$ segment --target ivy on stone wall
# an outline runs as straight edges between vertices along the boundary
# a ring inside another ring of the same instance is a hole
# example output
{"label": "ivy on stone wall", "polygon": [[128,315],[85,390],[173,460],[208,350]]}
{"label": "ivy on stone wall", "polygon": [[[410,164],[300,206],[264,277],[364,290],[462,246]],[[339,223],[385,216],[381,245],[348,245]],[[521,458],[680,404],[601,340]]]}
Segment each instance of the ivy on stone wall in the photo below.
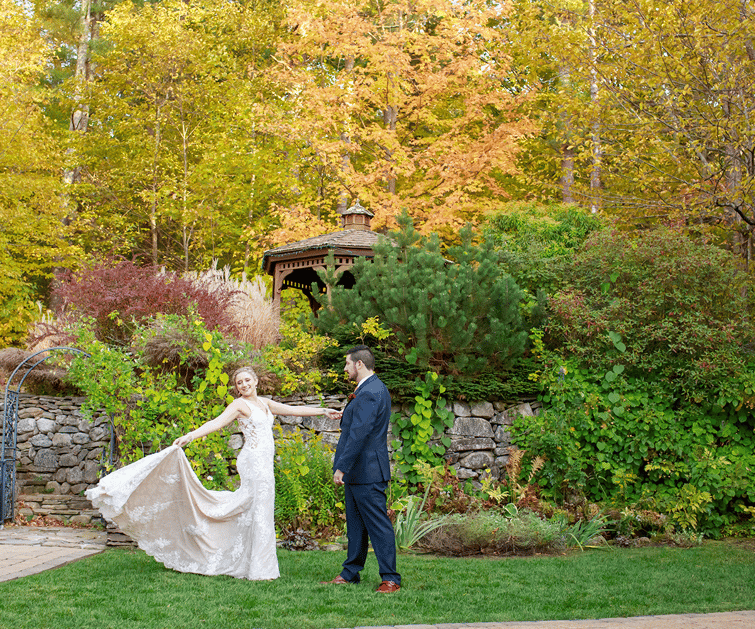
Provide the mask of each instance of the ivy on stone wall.
{"label": "ivy on stone wall", "polygon": [[446,390],[435,372],[427,372],[423,381],[417,380],[415,387],[417,394],[414,399],[414,412],[408,417],[396,412],[391,416],[393,433],[398,438],[393,441],[394,455],[398,469],[409,483],[416,483],[421,481],[417,471],[417,463],[426,463],[433,467],[443,465],[443,456],[452,440],[443,433],[454,426],[454,414],[447,406],[447,402],[443,395]]}

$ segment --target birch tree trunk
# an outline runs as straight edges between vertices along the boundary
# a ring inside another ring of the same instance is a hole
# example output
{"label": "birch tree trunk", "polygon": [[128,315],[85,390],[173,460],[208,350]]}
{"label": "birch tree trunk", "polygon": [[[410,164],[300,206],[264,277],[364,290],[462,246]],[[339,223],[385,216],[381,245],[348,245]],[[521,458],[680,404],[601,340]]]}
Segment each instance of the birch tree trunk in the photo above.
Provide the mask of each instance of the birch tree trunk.
{"label": "birch tree trunk", "polygon": [[[575,153],[573,145],[573,141],[570,117],[568,113],[564,111],[561,115],[562,130],[564,138],[561,154],[561,176],[560,181],[563,203],[574,203],[575,199],[573,191],[574,183],[574,159]],[[565,65],[561,65],[559,69],[559,75],[560,81],[566,90],[570,90],[571,78],[571,74],[569,69]]]}
{"label": "birch tree trunk", "polygon": [[[394,74],[389,72],[387,77],[386,98],[387,104],[383,113],[384,124],[387,130],[391,131],[391,137],[395,135],[397,120],[397,107],[391,103],[393,99],[392,96],[394,89]],[[386,175],[387,191],[391,196],[395,196],[396,192],[396,177],[393,168],[393,152],[390,147],[386,147],[386,158],[388,171]]]}
{"label": "birch tree trunk", "polygon": [[158,200],[159,178],[159,158],[162,136],[161,115],[162,107],[158,104],[156,108],[153,161],[152,168],[152,200],[149,220],[150,228],[151,250],[151,259],[154,266],[158,266]]}
{"label": "birch tree trunk", "polygon": [[[91,61],[91,45],[98,35],[98,15],[92,12],[92,0],[82,0],[81,11],[81,16],[79,20],[80,34],[77,46],[76,68],[74,77],[75,85],[75,102],[69,122],[69,131],[76,133],[86,133],[89,119],[89,106],[85,101],[86,85],[91,79],[92,66]],[[76,209],[71,195],[64,189],[60,198],[63,211],[62,222],[64,226],[70,225],[74,219]],[[81,178],[81,166],[70,166],[63,171],[63,182],[67,186],[80,182]],[[50,307],[54,312],[62,308],[62,303],[56,300],[53,289]],[[56,265],[53,271],[54,277],[52,287],[54,288],[58,282],[58,277],[63,269]],[[73,151],[69,149],[69,157]]]}
{"label": "birch tree trunk", "polygon": [[[69,130],[73,132],[86,133],[89,119],[89,105],[85,102],[86,85],[91,79],[92,66],[91,61],[91,45],[98,35],[98,22],[97,15],[92,12],[92,0],[83,0],[81,9],[82,13],[79,23],[81,31],[77,47],[76,69],[74,78],[76,87],[74,106],[69,124]],[[80,167],[76,166],[64,171],[64,181],[68,184],[77,183],[80,179]],[[67,215],[65,220],[70,222],[70,216]],[[66,205],[68,205],[68,200],[66,196]]]}

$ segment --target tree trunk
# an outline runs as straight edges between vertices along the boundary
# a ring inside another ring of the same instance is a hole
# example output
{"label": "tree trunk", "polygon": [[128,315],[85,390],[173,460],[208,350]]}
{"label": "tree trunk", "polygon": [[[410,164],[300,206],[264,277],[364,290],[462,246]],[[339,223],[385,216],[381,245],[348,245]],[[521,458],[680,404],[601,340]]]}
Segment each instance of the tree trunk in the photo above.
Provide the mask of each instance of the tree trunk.
{"label": "tree trunk", "polygon": [[189,186],[188,177],[188,137],[190,132],[186,125],[185,121],[182,121],[181,133],[182,139],[182,152],[183,164],[182,183],[181,206],[182,242],[184,257],[184,271],[189,272],[189,257],[190,245],[193,232],[193,221],[190,226],[189,216],[188,199],[188,190]]}
{"label": "tree trunk", "polygon": [[[88,127],[89,113],[89,107],[87,103],[83,102],[86,91],[85,86],[91,79],[91,44],[98,36],[98,24],[97,15],[92,13],[92,7],[91,0],[83,0],[82,7],[82,15],[80,20],[81,32],[77,48],[77,56],[75,74],[75,102],[69,124],[69,131],[85,133]],[[69,184],[80,182],[80,167],[75,167],[64,172],[64,181]],[[63,219],[70,222],[70,215]]]}
{"label": "tree trunk", "polygon": [[[337,214],[342,215],[348,207],[349,197],[349,192],[345,188],[340,192],[337,210]],[[349,150],[344,150],[341,159],[341,171],[345,179],[351,167]],[[344,71],[348,74],[352,72],[355,64],[355,58],[350,55],[345,62]],[[350,138],[348,132],[348,122],[347,128],[340,133],[340,139],[345,144],[350,144]]]}
{"label": "tree trunk", "polygon": [[[81,32],[77,46],[77,53],[75,73],[75,102],[69,122],[69,131],[83,133],[87,132],[89,116],[89,107],[87,103],[83,102],[86,91],[86,85],[91,79],[92,66],[91,61],[91,43],[98,37],[98,15],[92,12],[92,0],[82,0],[81,15],[79,21]],[[73,222],[76,208],[70,194],[65,189],[60,196],[63,212],[62,225],[67,226]],[[52,311],[57,312],[62,308],[62,303],[55,296],[55,289],[59,283],[58,277],[64,269],[56,264],[53,270],[52,295],[49,306]],[[65,185],[71,185],[81,181],[81,166],[74,166],[65,169],[63,173],[63,181]],[[69,149],[68,154],[72,154],[73,150]]]}
{"label": "tree trunk", "polygon": [[589,35],[590,60],[591,64],[590,79],[590,96],[593,109],[593,118],[591,138],[592,148],[592,165],[590,173],[590,209],[592,213],[597,213],[600,206],[601,170],[602,153],[600,120],[597,113],[598,109],[598,91],[597,58],[595,31],[595,0],[589,0],[589,18],[590,22]]}
{"label": "tree trunk", "polygon": [[[575,199],[573,190],[574,184],[574,162],[575,154],[572,141],[571,121],[567,112],[561,114],[562,133],[565,141],[562,146],[561,153],[561,177],[560,181],[562,196],[563,203],[574,203]],[[559,67],[559,76],[561,84],[566,90],[570,89],[571,81],[570,70],[565,66]]]}
{"label": "tree trunk", "polygon": [[[251,174],[251,181],[252,197],[250,201],[248,216],[248,224],[250,228],[253,223],[254,207],[254,194],[256,179],[256,174]],[[245,238],[245,248],[243,270],[243,276],[246,277],[248,271],[249,261],[251,253],[249,238]]]}
{"label": "tree trunk", "polygon": [[161,122],[160,118],[161,112],[161,107],[159,104],[156,109],[155,130],[155,137],[152,170],[153,168],[152,199],[152,203],[150,209],[150,220],[151,254],[153,267],[158,265],[158,228],[157,224],[158,210],[158,189],[159,185],[158,174],[159,170],[158,163],[158,159],[161,142]]}
{"label": "tree trunk", "polygon": [[[387,74],[386,93],[386,105],[383,114],[383,120],[385,128],[395,135],[397,120],[397,107],[391,103],[396,101],[392,94],[395,88],[394,74],[390,72]],[[387,164],[386,173],[386,189],[390,195],[396,195],[396,177],[393,168],[393,151],[387,146],[385,151]]]}

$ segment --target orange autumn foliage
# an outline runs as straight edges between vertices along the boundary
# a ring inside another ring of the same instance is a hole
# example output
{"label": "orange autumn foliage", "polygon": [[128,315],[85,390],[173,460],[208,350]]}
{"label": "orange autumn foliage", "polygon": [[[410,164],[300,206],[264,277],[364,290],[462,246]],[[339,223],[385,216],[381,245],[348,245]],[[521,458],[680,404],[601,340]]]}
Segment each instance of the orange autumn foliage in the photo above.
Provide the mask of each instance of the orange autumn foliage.
{"label": "orange autumn foliage", "polygon": [[395,1],[387,3],[334,0],[296,0],[288,9],[289,36],[278,52],[277,80],[286,89],[293,130],[338,177],[346,198],[357,198],[374,212],[373,230],[395,226],[394,217],[406,208],[422,231],[459,227],[490,205],[491,199],[506,194],[499,182],[501,174],[514,172],[518,141],[534,127],[517,109],[526,97],[512,89],[510,62],[506,50],[505,4],[492,5],[476,0],[462,5],[448,0]]}
{"label": "orange autumn foliage", "polygon": [[317,218],[307,208],[300,205],[285,208],[276,205],[270,215],[280,227],[267,232],[258,242],[265,249],[271,249],[281,245],[302,240],[334,231],[338,229]]}

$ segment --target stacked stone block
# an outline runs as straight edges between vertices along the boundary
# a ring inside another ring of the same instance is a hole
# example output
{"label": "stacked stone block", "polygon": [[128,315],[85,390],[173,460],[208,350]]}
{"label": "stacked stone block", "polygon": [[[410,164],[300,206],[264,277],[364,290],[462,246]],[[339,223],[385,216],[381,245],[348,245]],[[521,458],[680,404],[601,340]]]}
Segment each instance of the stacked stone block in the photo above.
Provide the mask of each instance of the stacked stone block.
{"label": "stacked stone block", "polygon": [[[16,489],[21,502],[19,512],[25,515],[51,515],[83,522],[97,515],[83,495],[84,490],[96,484],[104,472],[103,453],[107,454],[110,441],[110,419],[103,413],[96,413],[92,421],[86,420],[81,410],[84,398],[20,395],[18,409],[18,451]],[[539,405],[532,401],[518,401],[513,403],[495,402],[454,402],[449,408],[454,414],[453,427],[446,432],[452,442],[445,455],[461,479],[470,479],[475,482],[487,475],[501,479],[508,461],[510,445],[510,427],[516,415],[533,416],[538,412]],[[329,420],[326,416],[311,417],[281,416],[276,419],[284,435],[296,431],[321,434],[325,443],[336,446],[340,432],[340,422]],[[340,409],[346,405],[345,396],[308,397],[276,398],[283,403],[293,405],[320,405]],[[393,412],[410,416],[413,411],[413,405],[394,405]],[[241,434],[230,436],[230,445],[237,450],[243,445]],[[389,432],[388,440],[389,450],[394,437]]]}
{"label": "stacked stone block", "polygon": [[[448,408],[454,413],[454,425],[446,434],[451,438],[451,444],[446,453],[445,457],[461,479],[477,479],[487,475],[501,479],[508,461],[511,442],[510,426],[516,416],[534,416],[539,410],[540,404],[532,400],[514,402],[479,402],[475,403],[455,402]],[[313,431],[323,435],[323,441],[332,445],[337,443],[340,432],[340,422],[330,420],[325,417],[306,417],[286,416],[278,418],[284,433],[299,429]],[[346,401],[340,396],[330,396],[322,399],[314,397],[281,399],[282,403],[291,404],[321,405],[341,409]],[[410,416],[414,410],[413,405],[394,405],[392,412]],[[391,442],[396,438],[389,432],[388,439],[389,450],[393,450]]]}

